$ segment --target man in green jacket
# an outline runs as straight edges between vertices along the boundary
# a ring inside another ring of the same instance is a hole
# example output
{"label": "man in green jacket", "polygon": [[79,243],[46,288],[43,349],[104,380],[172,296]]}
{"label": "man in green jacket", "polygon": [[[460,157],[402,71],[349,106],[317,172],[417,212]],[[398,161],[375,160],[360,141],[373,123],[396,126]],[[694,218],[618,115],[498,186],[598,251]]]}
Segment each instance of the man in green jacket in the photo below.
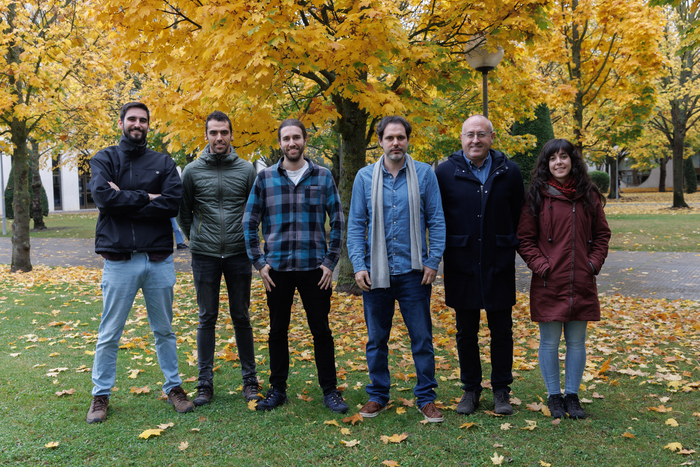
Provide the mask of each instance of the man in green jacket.
{"label": "man in green jacket", "polygon": [[249,313],[252,268],[246,250],[242,219],[248,197],[256,177],[255,169],[251,163],[240,158],[232,146],[232,125],[228,116],[218,110],[207,116],[205,129],[208,144],[197,160],[187,165],[183,172],[183,195],[178,219],[183,231],[190,241],[193,275],[199,309],[199,323],[197,333],[198,365],[199,372],[197,394],[193,402],[195,406],[207,405],[213,397],[213,364],[215,349],[215,328],[218,315],[221,280],[222,273],[225,279],[229,297],[229,305],[243,377],[243,396],[248,400],[258,399],[260,395],[255,362],[253,334]]}

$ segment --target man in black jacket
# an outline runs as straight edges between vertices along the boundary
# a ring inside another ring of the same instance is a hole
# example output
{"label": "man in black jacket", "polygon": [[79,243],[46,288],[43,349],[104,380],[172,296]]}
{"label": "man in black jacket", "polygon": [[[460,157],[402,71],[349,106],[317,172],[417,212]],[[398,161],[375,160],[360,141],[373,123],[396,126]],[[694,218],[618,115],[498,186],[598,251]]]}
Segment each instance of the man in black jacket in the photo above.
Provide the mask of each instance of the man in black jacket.
{"label": "man in black jacket", "polygon": [[447,232],[444,259],[445,304],[455,309],[457,334],[456,339],[464,394],[456,409],[459,414],[472,414],[479,405],[482,377],[478,338],[480,310],[485,308],[491,336],[491,383],[495,404],[494,412],[503,415],[512,414],[509,395],[512,376],[513,344],[511,311],[515,301],[515,255],[518,242],[516,235],[524,193],[523,179],[519,167],[502,153],[491,148],[495,135],[491,121],[480,115],[474,115],[464,122],[461,134],[462,150],[456,152],[437,168],[436,174],[440,188]]}
{"label": "man in black jacket", "polygon": [[182,381],[178,373],[176,338],[171,326],[172,318],[173,288],[176,280],[172,255],[173,242],[170,218],[177,214],[182,192],[182,185],[174,162],[169,156],[147,149],[146,144],[150,113],[143,103],[131,102],[123,106],[118,124],[123,133],[120,144],[99,151],[90,161],[92,175],[90,185],[93,198],[100,212],[96,226],[95,251],[105,258],[101,286],[103,293],[103,309],[93,367],[93,400],[86,418],[88,423],[101,422],[106,419],[108,402],[116,377],[116,362],[120,337],[137,292],[141,288],[146,304],[148,320],[154,335],[158,359],[165,378],[163,390],[176,411],[183,413],[191,411],[195,408],[181,386]]}

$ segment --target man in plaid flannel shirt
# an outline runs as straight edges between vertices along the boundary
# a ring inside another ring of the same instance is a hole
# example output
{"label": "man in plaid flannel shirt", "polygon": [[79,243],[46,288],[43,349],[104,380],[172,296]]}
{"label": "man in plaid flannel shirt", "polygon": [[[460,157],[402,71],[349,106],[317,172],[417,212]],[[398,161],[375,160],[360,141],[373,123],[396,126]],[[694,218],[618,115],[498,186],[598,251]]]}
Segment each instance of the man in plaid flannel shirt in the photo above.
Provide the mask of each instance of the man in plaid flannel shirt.
{"label": "man in plaid flannel shirt", "polygon": [[[348,408],[337,388],[333,339],[329,324],[330,300],[332,293],[332,272],[339,259],[344,221],[338,192],[329,170],[314,163],[303,155],[307,134],[303,123],[297,120],[289,119],[282,122],[278,131],[278,141],[283,155],[279,162],[259,173],[249,197],[243,221],[247,252],[255,268],[259,271],[266,289],[270,316],[269,348],[270,356],[270,388],[265,398],[257,403],[257,410],[267,411],[285,403],[289,365],[288,332],[295,289],[299,291],[314,341],[314,350],[319,382],[324,394],[323,403],[333,412],[346,413]],[[258,227],[261,222],[264,241],[264,254],[260,248]],[[330,222],[330,243],[326,241],[325,221],[328,214]]]}

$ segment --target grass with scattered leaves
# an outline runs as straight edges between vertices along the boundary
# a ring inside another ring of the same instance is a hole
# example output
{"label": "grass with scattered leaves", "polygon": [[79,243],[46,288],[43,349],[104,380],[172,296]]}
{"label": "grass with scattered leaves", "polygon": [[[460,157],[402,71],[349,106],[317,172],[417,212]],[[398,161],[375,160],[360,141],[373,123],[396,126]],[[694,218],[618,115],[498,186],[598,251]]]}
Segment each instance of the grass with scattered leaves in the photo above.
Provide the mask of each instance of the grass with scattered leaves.
{"label": "grass with scattered leaves", "polygon": [[[38,231],[34,230],[30,230],[30,237],[35,238],[94,238],[98,212],[82,212],[78,213],[63,214],[61,213],[53,213],[43,219],[48,229]],[[7,237],[11,237],[12,233],[12,220],[7,220]],[[30,226],[33,227],[33,221],[30,221]],[[0,237],[2,233],[0,228]]]}
{"label": "grass with scattered leaves", "polygon": [[[442,288],[435,286],[432,303],[438,383],[438,402],[447,418],[443,424],[424,424],[413,402],[414,371],[406,328],[397,315],[391,339],[392,406],[373,420],[346,422],[368,400],[363,387],[368,381],[364,351],[366,337],[361,298],[334,294],[332,318],[339,380],[351,410],[346,416],[333,414],[324,408],[316,377],[311,338],[300,303],[296,301],[290,333],[293,364],[289,381],[289,403],[267,414],[249,410],[240,393],[241,378],[232,328],[223,296],[218,330],[215,397],[211,405],[180,416],[160,398],[162,380],[142,299],[137,299],[120,344],[116,385],[106,423],[89,425],[84,421],[91,397],[90,375],[101,308],[100,271],[78,268],[37,268],[29,274],[10,274],[5,266],[0,271],[0,442],[0,463],[24,465],[321,465],[482,466],[486,465],[545,466],[681,465],[696,461],[700,447],[700,361],[700,304],[696,302],[602,296],[603,321],[589,325],[587,369],[580,394],[590,418],[553,424],[539,405],[546,396],[537,361],[538,331],[529,318],[527,295],[520,295],[513,313],[515,346],[513,400],[519,402],[512,417],[496,417],[484,411],[493,409],[491,393],[484,390],[479,413],[465,418],[453,411],[461,394],[456,356],[453,312],[444,305]],[[178,275],[173,327],[178,334],[180,365],[186,391],[195,390],[197,309],[191,274]],[[256,338],[256,358],[264,389],[268,388],[267,309],[261,282],[255,279],[250,310]],[[480,333],[484,361],[489,361],[488,330],[484,325]],[[142,439],[139,434],[160,427],[160,435]]]}

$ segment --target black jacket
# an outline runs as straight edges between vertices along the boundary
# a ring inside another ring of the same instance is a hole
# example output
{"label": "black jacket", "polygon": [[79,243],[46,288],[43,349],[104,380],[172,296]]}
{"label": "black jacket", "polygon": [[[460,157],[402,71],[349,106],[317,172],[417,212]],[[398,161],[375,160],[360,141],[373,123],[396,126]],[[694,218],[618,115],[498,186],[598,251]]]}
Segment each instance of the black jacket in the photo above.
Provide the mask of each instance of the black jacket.
{"label": "black jacket", "polygon": [[[177,216],[182,194],[182,184],[174,162],[169,156],[154,151],[143,146],[136,146],[123,137],[118,146],[112,146],[98,152],[90,161],[91,171],[90,187],[94,201],[100,212],[96,228],[95,245],[95,253],[160,252],[173,252],[173,233],[170,218]],[[110,181],[119,186],[119,192],[108,185]],[[149,200],[149,193],[162,195],[153,200]]]}
{"label": "black jacket", "polygon": [[520,169],[501,152],[490,150],[492,160],[489,178],[483,186],[479,180],[470,170],[461,150],[451,155],[448,160],[438,166],[436,173],[441,193],[447,234],[445,252],[443,256],[444,266],[445,301],[448,306],[459,309],[474,309],[501,310],[510,309],[515,303],[515,256],[518,239],[516,235],[524,194],[524,186]]}

